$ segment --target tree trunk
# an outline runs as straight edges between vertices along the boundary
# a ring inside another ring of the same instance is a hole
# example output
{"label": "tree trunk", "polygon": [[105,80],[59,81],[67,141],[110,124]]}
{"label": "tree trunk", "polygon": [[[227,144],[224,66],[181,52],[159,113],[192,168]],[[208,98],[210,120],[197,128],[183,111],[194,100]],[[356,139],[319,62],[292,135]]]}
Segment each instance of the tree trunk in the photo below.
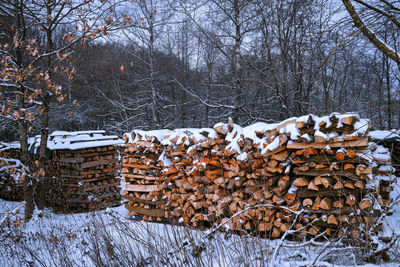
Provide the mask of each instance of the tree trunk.
{"label": "tree trunk", "polygon": [[[154,29],[153,18],[154,14],[152,13],[149,18],[149,26],[148,30],[149,32],[149,63],[150,85],[151,89],[152,109],[152,115],[154,124],[157,129],[161,127],[160,115],[158,111],[157,94],[157,92],[154,83],[154,78],[155,80],[154,73]],[[149,10],[153,10],[153,7],[151,2],[151,9]]]}
{"label": "tree trunk", "polygon": [[234,84],[235,93],[234,104],[235,108],[232,117],[234,122],[239,123],[240,117],[240,107],[243,100],[242,94],[241,73],[240,51],[241,43],[241,39],[240,16],[240,9],[238,0],[234,0],[234,4],[235,16],[234,18],[235,22],[235,38],[233,66]]}
{"label": "tree trunk", "polygon": [[389,60],[387,56],[385,56],[385,75],[386,81],[387,99],[387,103],[388,121],[388,129],[392,129],[393,124],[392,121],[392,104],[391,95],[390,76],[390,64]]}
{"label": "tree trunk", "polygon": [[[20,86],[18,100],[18,111],[20,114],[20,118],[18,121],[19,134],[20,150],[20,160],[25,166],[29,166],[28,144],[27,131],[27,124],[25,120],[24,112],[25,106],[25,89],[21,83]],[[23,194],[23,198],[25,202],[25,221],[28,221],[32,218],[34,209],[33,190],[33,182],[32,178],[30,174],[25,177],[23,184],[24,193]],[[18,40],[25,40],[26,34],[26,28],[24,16],[24,6],[23,1],[14,0],[14,6],[17,7],[15,16],[17,20],[16,36]],[[16,47],[16,64],[20,67],[22,67],[23,61],[23,47]]]}
{"label": "tree trunk", "polygon": [[49,127],[48,129],[49,123],[49,112],[50,108],[49,106],[50,96],[47,92],[46,94],[43,98],[43,106],[42,104],[43,110],[41,124],[41,139],[39,151],[40,167],[41,168],[45,168],[47,159],[46,157],[47,145],[47,141],[49,133]]}

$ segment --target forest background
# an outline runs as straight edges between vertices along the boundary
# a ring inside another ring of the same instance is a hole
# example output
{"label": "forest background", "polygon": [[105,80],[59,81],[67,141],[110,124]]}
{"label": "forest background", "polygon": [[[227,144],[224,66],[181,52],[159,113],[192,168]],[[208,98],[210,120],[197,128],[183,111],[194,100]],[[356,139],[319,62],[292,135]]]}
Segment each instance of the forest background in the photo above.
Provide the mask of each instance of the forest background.
{"label": "forest background", "polygon": [[[103,129],[120,135],[133,129],[146,129],[197,127],[212,127],[216,122],[225,121],[230,116],[235,122],[244,126],[258,121],[273,122],[310,113],[320,115],[335,112],[354,112],[371,119],[375,128],[391,129],[400,126],[399,63],[367,39],[346,11],[346,1],[323,0],[305,1],[184,0],[98,1],[22,1],[0,1],[2,69],[0,99],[0,139],[9,141],[19,139],[21,128],[29,129],[27,135],[31,136],[45,131]],[[389,1],[359,1],[354,1],[354,8],[376,38],[397,55],[399,25],[397,19],[399,9]],[[48,125],[35,118],[48,116]]]}

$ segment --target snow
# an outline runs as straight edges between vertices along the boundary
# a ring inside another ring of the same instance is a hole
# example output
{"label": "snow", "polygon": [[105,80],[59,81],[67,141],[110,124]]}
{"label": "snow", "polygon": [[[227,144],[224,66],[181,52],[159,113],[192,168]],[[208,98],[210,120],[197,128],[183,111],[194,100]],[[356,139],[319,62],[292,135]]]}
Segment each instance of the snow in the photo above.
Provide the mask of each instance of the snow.
{"label": "snow", "polygon": [[368,136],[370,136],[372,140],[376,141],[393,138],[399,141],[400,141],[400,131],[396,130],[390,130],[392,131],[384,130],[377,130],[369,132]]}
{"label": "snow", "polygon": [[309,134],[305,133],[307,134],[304,134],[300,137],[305,140],[307,141],[305,142],[311,142],[312,140],[312,139]]}
{"label": "snow", "polygon": [[241,154],[237,156],[237,160],[242,161],[246,161],[248,159],[247,154],[247,152],[245,152],[241,153]]}
{"label": "snow", "polygon": [[125,133],[125,136],[128,137],[128,143],[133,143],[137,141],[144,140],[146,140],[146,137],[154,137],[159,141],[164,140],[167,135],[171,134],[171,131],[167,129],[163,130],[158,130],[148,131],[138,130],[134,130],[130,133]]}
{"label": "snow", "polygon": [[261,153],[264,154],[269,151],[273,151],[279,147],[279,136],[276,136],[273,141],[272,143],[271,141],[271,143],[267,145],[265,149],[263,149]]}
{"label": "snow", "polygon": [[397,170],[390,165],[381,165],[380,167],[379,165],[378,171],[381,172],[394,172]]}
{"label": "snow", "polygon": [[[47,144],[47,148],[51,150],[75,150],[87,148],[106,146],[113,145],[119,145],[125,142],[117,136],[113,135],[105,136],[105,131],[101,130],[97,130],[95,131],[82,131],[72,132],[60,131],[56,131],[50,134],[48,140]],[[36,150],[40,147],[41,135],[36,136],[28,139],[29,150],[33,150],[32,149]]]}
{"label": "snow", "polygon": [[[18,228],[10,226],[0,226],[0,266],[38,265],[56,266],[68,259],[71,266],[94,266],[99,265],[96,259],[106,260],[108,254],[103,252],[102,257],[96,257],[94,244],[105,247],[109,243],[113,254],[110,261],[101,262],[103,266],[116,265],[127,266],[132,264],[120,264],[114,261],[129,259],[137,265],[161,265],[182,266],[189,262],[199,262],[207,266],[247,266],[251,265],[292,266],[337,266],[356,265],[363,266],[354,255],[356,248],[340,246],[334,242],[296,242],[284,240],[268,240],[247,235],[239,236],[211,231],[204,232],[183,227],[134,221],[126,215],[126,211],[122,206],[92,213],[63,215],[55,214],[48,210],[41,211],[36,210],[32,220]],[[259,146],[262,154],[275,150],[279,145],[279,134],[287,135],[290,142],[298,140],[301,132],[295,126],[296,121],[306,121],[311,117],[315,122],[315,135],[330,139],[339,135],[334,132],[325,134],[320,131],[319,124],[324,120],[326,128],[331,124],[330,117],[334,115],[340,120],[346,116],[354,116],[358,119],[357,132],[363,134],[368,133],[368,121],[361,119],[357,115],[349,113],[343,115],[337,114],[321,117],[310,115],[290,119],[274,124],[258,123],[245,127],[234,124],[232,131],[227,133],[225,139],[228,143],[226,150],[237,152],[236,159],[242,161],[249,159],[247,153],[241,151],[239,144],[249,139]],[[188,152],[196,148],[195,141],[200,145],[208,139],[217,138],[217,132],[210,128],[184,128],[186,129],[145,131],[137,130],[125,134],[129,143],[146,140],[154,143],[159,142],[164,145],[185,145]],[[78,149],[86,146],[103,145],[108,142],[119,144],[123,141],[114,136],[106,136],[104,131],[58,132],[50,134],[49,149]],[[0,200],[0,221],[11,223],[23,215],[23,209],[19,209],[22,203]],[[367,158],[371,164],[366,167],[377,166],[373,159],[387,160],[388,150],[372,142],[366,150],[358,156]],[[393,208],[393,215],[386,218],[384,236],[400,235],[400,209],[398,205]],[[377,187],[380,180],[396,180],[394,175],[384,173],[394,171],[388,162],[378,168],[382,175],[373,175],[373,179],[367,184],[367,188]],[[163,151],[157,160],[167,167],[172,164]],[[200,252],[201,259],[193,255],[195,246],[201,246],[205,248],[204,252]],[[395,199],[400,196],[399,184],[395,184],[392,196]],[[279,133],[267,140],[266,132],[275,130],[279,127]],[[13,234],[20,235],[22,242],[14,242]],[[295,194],[297,187],[292,185],[288,191]],[[372,133],[371,138],[382,136],[384,133]],[[313,136],[303,135],[302,138],[310,141]],[[108,234],[100,238],[96,234],[103,232]],[[215,125],[228,128],[227,124],[220,123]],[[226,223],[220,227],[229,229],[230,225]],[[290,172],[290,163],[284,172]],[[178,223],[183,223],[184,219],[180,217]],[[199,165],[194,165],[192,171]],[[71,238],[67,235],[77,235]]]}
{"label": "snow", "polygon": [[303,134],[301,138],[307,142],[313,142],[314,136],[320,136],[328,141],[336,138],[339,140],[345,140],[346,134],[340,135],[334,131],[326,133],[321,132],[319,125],[323,122],[325,128],[331,127],[331,120],[334,116],[338,121],[338,128],[343,126],[341,120],[350,116],[354,118],[355,132],[349,135],[359,136],[367,134],[370,125],[368,120],[360,118],[358,114],[352,113],[341,114],[337,113],[333,113],[329,115],[320,117],[311,114],[299,117],[293,117],[277,123],[266,123],[258,122],[245,127],[235,124],[230,126],[234,129],[229,129],[228,124],[220,122],[214,125],[214,128],[190,128],[176,129],[172,131],[167,129],[161,130],[144,131],[140,130],[134,130],[130,133],[125,134],[129,143],[134,143],[138,141],[145,140],[154,142],[156,140],[165,146],[176,146],[182,144],[187,147],[188,151],[191,151],[207,140],[217,138],[218,134],[214,129],[222,127],[226,131],[225,140],[228,144],[224,149],[235,155],[236,159],[241,160],[246,157],[241,150],[241,145],[247,140],[251,140],[253,144],[258,145],[262,154],[272,151],[279,147],[279,135],[286,135],[289,144],[300,139],[300,130],[296,126],[296,122],[308,122],[309,118],[315,122],[314,127],[315,132],[313,135],[307,134]]}
{"label": "snow", "polygon": [[310,114],[308,115],[306,115],[296,118],[296,122],[300,122],[307,123],[307,122],[311,115],[311,118],[315,121],[314,115]]}
{"label": "snow", "polygon": [[291,186],[288,191],[288,194],[293,194],[297,191],[298,187],[294,185],[291,185]]}
{"label": "snow", "polygon": [[[244,235],[233,235],[211,230],[205,231],[195,230],[181,226],[176,226],[132,220],[127,214],[123,206],[117,207],[95,212],[76,214],[56,214],[47,209],[43,210],[35,210],[33,218],[27,223],[19,227],[15,226],[19,218],[23,217],[24,210],[22,203],[0,200],[0,221],[4,221],[5,225],[0,226],[0,266],[59,266],[63,265],[80,266],[99,266],[100,259],[103,266],[130,266],[135,265],[146,260],[148,266],[160,266],[164,265],[179,266],[186,266],[185,262],[202,262],[202,266],[354,266],[398,266],[400,262],[399,258],[394,257],[390,263],[367,264],[354,255],[359,253],[357,248],[331,241],[306,241],[298,242],[280,239],[276,240],[271,240]],[[395,234],[400,234],[400,209],[398,204],[394,209],[392,215],[384,219],[385,230],[378,236],[391,236]],[[393,196],[399,196],[399,186],[397,183]],[[229,222],[221,226],[229,230]],[[199,253],[195,254],[199,247],[204,248]],[[180,218],[178,223],[183,223],[184,219]],[[383,246],[381,242],[376,238],[379,245]]]}
{"label": "snow", "polygon": [[391,157],[390,151],[386,148],[382,146],[376,145],[375,143],[375,148],[372,153],[372,157],[377,161],[390,161]]}
{"label": "snow", "polygon": [[354,125],[355,133],[356,133],[360,134],[365,135],[367,134],[369,129],[370,121],[366,119],[359,119]]}
{"label": "snow", "polygon": [[20,149],[20,143],[16,141],[17,142],[6,143],[8,142],[0,142],[0,151],[4,151],[12,149]]}
{"label": "snow", "polygon": [[72,136],[90,134],[102,134],[107,133],[103,130],[93,130],[91,131],[77,131],[73,132],[63,131],[55,131],[49,135],[50,137],[65,136]]}
{"label": "snow", "polygon": [[289,134],[290,134],[290,139],[294,140],[298,140],[299,136],[300,136],[300,132],[298,128],[297,129],[295,123],[291,123],[284,127],[284,130],[282,130],[282,133]]}
{"label": "snow", "polygon": [[11,158],[6,158],[0,157],[1,166],[0,169],[0,182],[1,180],[2,172],[13,170],[15,170],[15,173],[11,175],[16,183],[21,183],[25,177],[25,175],[29,172],[29,168],[23,164],[22,164],[20,160]]}
{"label": "snow", "polygon": [[165,156],[165,152],[164,150],[158,159],[158,161],[162,162],[164,167],[169,167],[172,163],[172,161],[168,158]]}
{"label": "snow", "polygon": [[316,133],[315,131],[314,136],[319,136],[323,138],[327,141],[329,141],[329,139],[328,135],[327,135],[322,132],[318,130],[316,130]]}

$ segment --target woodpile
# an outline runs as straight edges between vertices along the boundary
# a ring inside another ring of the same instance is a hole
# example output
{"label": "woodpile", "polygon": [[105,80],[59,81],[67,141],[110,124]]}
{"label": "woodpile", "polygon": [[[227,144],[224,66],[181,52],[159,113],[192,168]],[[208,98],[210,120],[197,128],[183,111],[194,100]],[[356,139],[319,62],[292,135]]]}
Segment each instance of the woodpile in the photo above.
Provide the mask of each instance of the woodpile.
{"label": "woodpile", "polygon": [[49,174],[52,183],[49,189],[49,195],[53,202],[51,205],[55,211],[67,213],[91,211],[119,205],[120,203],[120,180],[117,175],[119,169],[118,164],[118,155],[116,146],[122,142],[115,136],[108,136],[104,135],[104,131],[86,131],[84,132],[55,132],[50,135],[48,143],[48,147],[52,152]]}
{"label": "woodpile", "polygon": [[391,154],[391,159],[392,165],[396,168],[396,172],[395,173],[398,178],[400,175],[400,131],[396,130],[389,130],[391,131],[383,130],[377,130],[375,131],[371,131],[369,134],[372,140],[378,144],[383,146],[389,150]]}
{"label": "woodpile", "polygon": [[276,239],[291,228],[300,236],[317,235],[338,236],[348,232],[355,236],[359,233],[360,225],[371,227],[383,208],[389,205],[391,185],[395,178],[392,174],[389,150],[368,140],[369,122],[355,114],[332,114],[324,117],[309,115],[291,119],[275,124],[259,123],[243,128],[230,121],[226,124],[219,123],[211,129],[185,129],[144,132],[134,131],[125,135],[127,145],[122,174],[127,183],[124,194],[129,201],[126,205],[130,215],[135,215],[149,221],[169,221],[201,228],[214,226],[223,223],[225,228],[233,231],[267,235]]}
{"label": "woodpile", "polygon": [[122,168],[121,172],[124,182],[126,182],[125,190],[123,194],[125,198],[129,200],[129,202],[126,206],[128,210],[128,215],[135,215],[140,214],[147,221],[163,221],[166,202],[163,200],[160,181],[161,171],[161,167],[158,163],[158,159],[162,150],[160,143],[156,140],[150,139],[148,140],[143,140],[133,143],[127,143],[122,161]]}
{"label": "woodpile", "polygon": [[22,165],[19,159],[19,144],[14,142],[15,143],[10,143],[0,142],[0,198],[3,199],[13,201],[23,201],[23,183],[25,178],[26,170],[25,166]]}

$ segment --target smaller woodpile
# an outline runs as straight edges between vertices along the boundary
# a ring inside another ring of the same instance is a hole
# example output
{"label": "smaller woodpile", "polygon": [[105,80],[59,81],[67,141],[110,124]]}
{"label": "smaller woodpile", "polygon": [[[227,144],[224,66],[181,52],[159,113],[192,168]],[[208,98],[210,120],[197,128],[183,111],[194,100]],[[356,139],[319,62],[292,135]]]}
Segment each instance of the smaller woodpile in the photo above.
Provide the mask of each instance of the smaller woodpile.
{"label": "smaller woodpile", "polygon": [[373,141],[379,145],[383,146],[389,150],[391,154],[391,160],[392,164],[396,169],[395,173],[397,177],[400,177],[400,131],[398,130],[377,130],[375,131],[371,131],[369,135],[372,140]]}
{"label": "smaller woodpile", "polygon": [[370,141],[367,136],[370,127],[369,122],[355,114],[336,114],[320,117],[312,115],[289,119],[277,124],[259,123],[243,128],[230,121],[226,124],[219,123],[211,129],[184,129],[143,132],[135,131],[124,136],[127,146],[122,175],[127,183],[124,194],[129,200],[126,206],[130,214],[149,221],[169,221],[202,228],[224,224],[225,228],[232,231],[266,235],[276,239],[290,229],[297,230],[296,235],[303,236],[342,236],[346,231],[357,237],[363,227],[367,229],[372,226],[383,209],[389,205],[391,185],[395,177],[391,174],[390,151]]}
{"label": "smaller woodpile", "polygon": [[55,211],[67,213],[74,212],[83,212],[96,210],[119,205],[120,203],[120,180],[117,175],[119,169],[118,164],[118,156],[116,145],[123,143],[117,136],[109,136],[105,135],[105,131],[93,131],[68,132],[60,131],[54,132],[49,136],[48,147],[53,152],[52,154],[49,173],[51,182],[50,192],[49,197],[53,200],[51,204]]}
{"label": "smaller woodpile", "polygon": [[15,142],[11,143],[0,142],[0,198],[3,199],[13,201],[23,201],[23,184],[27,170],[27,167],[23,166],[19,159],[19,144]]}

